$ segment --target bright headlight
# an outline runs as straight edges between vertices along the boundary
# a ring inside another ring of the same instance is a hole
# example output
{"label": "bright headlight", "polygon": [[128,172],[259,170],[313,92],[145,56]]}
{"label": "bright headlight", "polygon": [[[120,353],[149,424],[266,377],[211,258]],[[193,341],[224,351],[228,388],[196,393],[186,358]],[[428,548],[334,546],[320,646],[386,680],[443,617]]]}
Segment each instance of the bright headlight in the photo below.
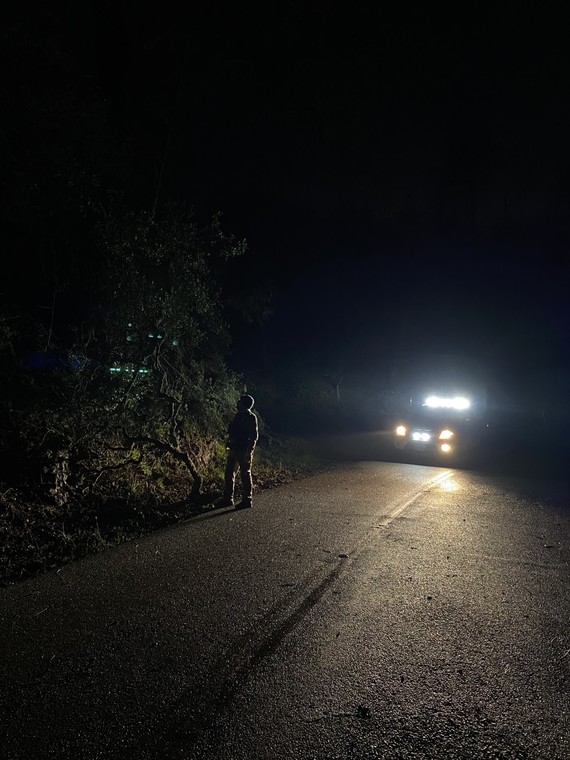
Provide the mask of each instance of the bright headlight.
{"label": "bright headlight", "polygon": [[403,425],[399,425],[396,429],[395,431],[397,436],[398,436],[402,437],[406,435],[407,431],[406,427]]}
{"label": "bright headlight", "polygon": [[448,453],[451,451],[451,447],[449,444],[445,443],[443,444],[442,444],[440,448],[442,452],[447,453]]}
{"label": "bright headlight", "polygon": [[446,429],[442,431],[441,432],[439,436],[439,440],[447,440],[451,439],[454,435],[454,432],[450,430]]}

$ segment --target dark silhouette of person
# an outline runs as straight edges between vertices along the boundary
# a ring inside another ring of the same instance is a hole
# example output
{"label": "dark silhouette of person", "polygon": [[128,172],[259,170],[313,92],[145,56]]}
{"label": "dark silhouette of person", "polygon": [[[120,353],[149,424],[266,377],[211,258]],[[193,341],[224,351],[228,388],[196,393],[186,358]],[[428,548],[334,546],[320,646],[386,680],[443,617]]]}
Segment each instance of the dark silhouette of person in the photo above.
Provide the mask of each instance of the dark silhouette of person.
{"label": "dark silhouette of person", "polygon": [[253,490],[252,475],[252,466],[253,454],[258,438],[258,424],[256,415],[252,411],[254,400],[252,396],[245,394],[239,400],[237,404],[237,412],[229,426],[228,431],[227,455],[224,484],[224,493],[222,499],[218,502],[218,506],[225,507],[233,506],[236,471],[239,467],[242,487],[242,500],[236,505],[234,509],[243,509],[252,507],[252,494]]}

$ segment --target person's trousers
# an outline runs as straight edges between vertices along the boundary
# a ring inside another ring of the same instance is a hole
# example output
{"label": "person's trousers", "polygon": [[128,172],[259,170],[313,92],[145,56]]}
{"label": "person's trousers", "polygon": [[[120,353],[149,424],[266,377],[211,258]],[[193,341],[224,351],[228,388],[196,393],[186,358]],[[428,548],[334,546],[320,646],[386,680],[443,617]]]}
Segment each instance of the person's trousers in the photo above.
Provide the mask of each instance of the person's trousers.
{"label": "person's trousers", "polygon": [[232,450],[228,451],[226,463],[224,489],[224,499],[229,501],[233,500],[236,473],[239,467],[242,486],[242,500],[251,502],[252,498],[253,485],[252,478],[252,465],[253,453],[246,450]]}

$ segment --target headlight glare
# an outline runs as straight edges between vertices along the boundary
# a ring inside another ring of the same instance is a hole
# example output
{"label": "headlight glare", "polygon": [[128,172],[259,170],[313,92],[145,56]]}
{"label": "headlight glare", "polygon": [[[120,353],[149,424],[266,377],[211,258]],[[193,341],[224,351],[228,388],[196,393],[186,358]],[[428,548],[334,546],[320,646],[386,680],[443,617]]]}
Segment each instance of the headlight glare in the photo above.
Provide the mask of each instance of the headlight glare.
{"label": "headlight glare", "polygon": [[441,432],[439,436],[439,440],[450,440],[454,435],[453,431],[449,430],[450,429],[446,429],[442,431]]}
{"label": "headlight glare", "polygon": [[406,435],[407,431],[406,427],[404,425],[401,425],[397,426],[395,431],[397,436],[398,436],[402,437]]}

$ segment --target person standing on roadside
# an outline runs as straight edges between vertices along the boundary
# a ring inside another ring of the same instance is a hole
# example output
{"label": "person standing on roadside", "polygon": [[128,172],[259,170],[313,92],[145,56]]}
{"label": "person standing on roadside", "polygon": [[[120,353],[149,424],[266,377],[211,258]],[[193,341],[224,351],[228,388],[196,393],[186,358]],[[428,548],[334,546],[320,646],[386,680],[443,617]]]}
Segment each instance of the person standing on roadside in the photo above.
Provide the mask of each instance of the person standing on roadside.
{"label": "person standing on roadside", "polygon": [[227,456],[224,483],[224,494],[216,506],[223,507],[234,506],[234,493],[236,472],[239,467],[242,487],[242,500],[236,505],[234,509],[243,509],[252,507],[252,494],[253,490],[252,475],[252,466],[253,454],[258,438],[258,424],[256,415],[252,411],[255,402],[252,396],[245,394],[239,400],[237,404],[237,412],[229,426],[228,431]]}

